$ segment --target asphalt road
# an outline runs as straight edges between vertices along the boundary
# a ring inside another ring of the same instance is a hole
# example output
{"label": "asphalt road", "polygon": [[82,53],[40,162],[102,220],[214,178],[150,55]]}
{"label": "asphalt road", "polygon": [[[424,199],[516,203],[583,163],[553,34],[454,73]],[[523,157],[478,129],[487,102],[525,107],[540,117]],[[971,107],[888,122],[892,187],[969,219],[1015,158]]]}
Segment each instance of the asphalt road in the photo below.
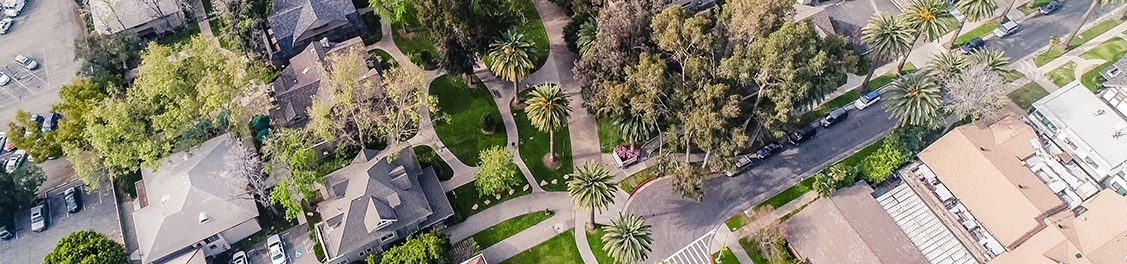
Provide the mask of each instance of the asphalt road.
{"label": "asphalt road", "polygon": [[23,210],[13,216],[14,233],[15,237],[9,240],[0,240],[0,252],[5,252],[0,260],[0,264],[18,264],[41,263],[46,255],[52,251],[59,240],[73,232],[83,230],[92,229],[118,241],[122,234],[114,199],[111,192],[108,188],[89,193],[79,188],[79,198],[82,205],[81,210],[73,214],[67,212],[61,194],[65,188],[82,185],[81,181],[72,181],[56,188],[46,191],[49,211],[47,229],[38,233],[31,231],[30,224],[30,214],[28,210]]}
{"label": "asphalt road", "polygon": [[[83,27],[77,15],[77,6],[74,0],[29,0],[20,15],[15,17],[8,33],[0,36],[0,72],[15,78],[7,84],[0,87],[0,127],[6,132],[8,122],[12,120],[18,109],[43,114],[50,110],[50,105],[59,100],[58,92],[62,85],[70,83],[80,65],[74,58],[74,39],[82,33]],[[16,55],[24,55],[37,60],[40,64],[38,69],[30,71],[19,66],[13,60]]]}
{"label": "asphalt road", "polygon": [[[987,48],[999,49],[1004,51],[1005,55],[1011,58],[1013,62],[1030,55],[1036,55],[1036,51],[1045,47],[1049,44],[1049,39],[1053,36],[1058,36],[1062,38],[1069,33],[1079,24],[1079,20],[1090,5],[1091,1],[1071,0],[1065,0],[1063,5],[1057,12],[1047,15],[1041,15],[1037,13],[1019,23],[1019,30],[1011,35],[1001,38],[996,38],[991,33],[989,38],[985,38]],[[1090,24],[1098,21],[1099,18],[1120,5],[1113,5],[1096,8],[1086,23]],[[1023,16],[1020,12],[1012,12],[1007,16],[1014,18]],[[967,28],[963,31],[973,30],[971,28]]]}
{"label": "asphalt road", "polygon": [[703,202],[698,202],[684,199],[672,192],[668,180],[655,181],[636,192],[629,202],[625,211],[643,216],[653,228],[653,250],[650,256],[653,261],[670,255],[724,222],[729,217],[760,202],[810,176],[818,169],[842,158],[863,147],[863,143],[878,138],[895,125],[896,121],[883,110],[879,102],[863,110],[850,109],[848,118],[828,129],[819,129],[818,134],[800,146],[785,144],[787,149],[765,160],[746,172],[734,177],[714,176],[705,182]]}

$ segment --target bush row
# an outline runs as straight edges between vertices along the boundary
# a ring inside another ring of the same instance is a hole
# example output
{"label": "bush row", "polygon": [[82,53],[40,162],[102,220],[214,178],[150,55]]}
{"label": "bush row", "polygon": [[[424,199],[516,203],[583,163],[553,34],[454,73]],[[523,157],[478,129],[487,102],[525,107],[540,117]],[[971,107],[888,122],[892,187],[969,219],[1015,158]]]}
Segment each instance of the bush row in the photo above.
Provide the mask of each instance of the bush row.
{"label": "bush row", "polygon": [[836,189],[851,186],[859,179],[863,179],[871,185],[885,180],[894,170],[914,160],[916,154],[926,146],[924,138],[936,131],[931,128],[920,126],[902,126],[895,129],[880,140],[833,165],[813,175],[814,179],[813,189],[821,196],[831,196]]}

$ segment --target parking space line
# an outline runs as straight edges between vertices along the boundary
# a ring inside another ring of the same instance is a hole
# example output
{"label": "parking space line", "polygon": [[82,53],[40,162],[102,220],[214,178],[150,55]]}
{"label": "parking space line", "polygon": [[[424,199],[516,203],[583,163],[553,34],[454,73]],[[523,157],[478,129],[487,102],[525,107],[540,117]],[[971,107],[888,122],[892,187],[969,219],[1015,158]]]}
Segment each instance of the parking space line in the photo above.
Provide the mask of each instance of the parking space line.
{"label": "parking space line", "polygon": [[42,78],[38,77],[35,73],[25,68],[21,67],[18,68],[22,69],[25,73],[26,72],[32,77],[42,82],[46,83],[46,81]]}
{"label": "parking space line", "polygon": [[32,90],[32,89],[25,85],[17,78],[10,78],[18,84],[23,87],[27,90],[33,95],[37,94]]}

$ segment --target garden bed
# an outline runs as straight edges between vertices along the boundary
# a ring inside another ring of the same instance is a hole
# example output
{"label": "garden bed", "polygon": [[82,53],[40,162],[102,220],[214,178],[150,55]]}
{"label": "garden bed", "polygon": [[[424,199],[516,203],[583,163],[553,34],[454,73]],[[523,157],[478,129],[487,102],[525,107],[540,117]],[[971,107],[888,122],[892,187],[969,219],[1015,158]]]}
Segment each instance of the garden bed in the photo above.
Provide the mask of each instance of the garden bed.
{"label": "garden bed", "polygon": [[[454,215],[446,220],[446,223],[449,227],[462,222],[469,217],[488,208],[520,196],[528,194],[532,192],[531,186],[525,191],[524,186],[528,184],[526,179],[517,171],[518,177],[520,184],[515,187],[513,194],[504,193],[499,200],[493,195],[479,195],[473,181],[469,182],[446,193],[447,198],[454,210]],[[477,205],[476,210],[473,205]],[[489,204],[484,203],[488,200]]]}

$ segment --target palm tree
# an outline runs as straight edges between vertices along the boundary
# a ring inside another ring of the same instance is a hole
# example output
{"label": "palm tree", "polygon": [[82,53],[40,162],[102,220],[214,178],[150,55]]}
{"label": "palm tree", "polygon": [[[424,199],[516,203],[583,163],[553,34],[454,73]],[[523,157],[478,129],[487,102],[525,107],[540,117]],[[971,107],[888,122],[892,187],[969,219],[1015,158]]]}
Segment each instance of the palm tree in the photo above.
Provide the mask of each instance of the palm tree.
{"label": "palm tree", "polygon": [[[1079,22],[1076,26],[1067,37],[1063,39],[1060,43],[1060,49],[1067,51],[1069,45],[1074,37],[1078,34],[1080,29],[1088,19],[1094,9],[1100,4],[1105,5],[1115,4],[1124,2],[1126,0],[1092,0],[1091,4],[1087,10],[1081,18]],[[1123,13],[1121,11],[1111,17],[1118,19],[1123,17]]]}
{"label": "palm tree", "polygon": [[635,144],[644,142],[648,140],[652,130],[651,124],[645,121],[643,118],[627,114],[628,115],[616,116],[612,121],[614,126],[618,128],[624,141],[631,144],[631,149],[633,149]]}
{"label": "palm tree", "polygon": [[[911,4],[900,15],[900,19],[910,28],[914,29],[916,34],[916,39],[922,38],[928,41],[936,40],[949,30],[948,25],[954,18],[946,9],[946,4],[944,0],[913,0]],[[897,72],[899,72],[908,57],[906,53],[897,67]],[[911,42],[914,44],[915,40]]]}
{"label": "palm tree", "polygon": [[916,72],[902,76],[891,83],[890,88],[881,96],[887,99],[883,107],[895,117],[901,118],[900,125],[934,125],[939,114],[941,93],[940,87],[926,74],[922,72]]}
{"label": "palm tree", "polygon": [[599,210],[600,212],[614,202],[614,198],[618,188],[614,181],[613,176],[609,174],[609,170],[603,165],[599,163],[589,161],[581,167],[577,167],[575,173],[568,176],[572,178],[568,182],[568,192],[577,208],[590,210],[590,218],[587,226],[590,230],[595,228],[595,210]]}
{"label": "palm tree", "polygon": [[581,56],[587,54],[591,49],[594,45],[595,41],[597,37],[598,27],[597,21],[595,19],[591,19],[581,24],[578,34],[577,45],[579,49]]}
{"label": "palm tree", "polygon": [[955,8],[961,12],[965,17],[965,19],[959,22],[959,26],[956,28],[955,33],[950,39],[945,46],[952,47],[956,39],[967,21],[976,21],[991,16],[997,7],[997,4],[995,0],[961,0],[955,3]]}
{"label": "palm tree", "polygon": [[993,49],[983,49],[971,54],[970,59],[975,63],[982,64],[992,71],[1004,75],[1008,73],[1010,69],[1009,66],[1010,58],[1006,57],[1001,50]]}
{"label": "palm tree", "polygon": [[603,227],[606,232],[602,238],[604,242],[603,250],[607,251],[608,255],[615,259],[617,262],[630,264],[645,260],[651,249],[652,240],[651,235],[650,225],[646,225],[643,219],[639,216],[631,214],[625,214],[611,220],[611,225]]}
{"label": "palm tree", "polygon": [[[862,30],[862,35],[861,40],[868,45],[868,50],[866,54],[875,61],[889,61],[901,56],[905,56],[911,49],[914,39],[914,30],[893,14],[882,14],[878,13],[873,16]],[[873,63],[868,74],[863,83],[862,87],[866,87],[872,75],[879,64]],[[897,73],[900,71],[898,66]]]}
{"label": "palm tree", "polygon": [[490,51],[488,56],[491,61],[488,67],[493,74],[505,80],[511,81],[514,85],[513,96],[514,103],[517,99],[518,88],[517,85],[519,80],[530,74],[531,70],[534,66],[530,58],[535,55],[536,50],[532,42],[524,38],[523,34],[520,34],[511,28],[502,35],[502,38],[490,45]]}
{"label": "palm tree", "polygon": [[571,109],[567,97],[561,90],[559,84],[553,83],[544,83],[534,87],[530,94],[526,102],[527,106],[525,110],[532,125],[541,131],[548,132],[550,141],[549,153],[547,158],[553,162],[558,158],[554,151],[554,131],[566,125]]}
{"label": "palm tree", "polygon": [[931,74],[941,81],[945,81],[955,76],[967,67],[970,63],[966,56],[955,52],[941,52],[936,54],[928,64],[926,68],[930,74]]}

